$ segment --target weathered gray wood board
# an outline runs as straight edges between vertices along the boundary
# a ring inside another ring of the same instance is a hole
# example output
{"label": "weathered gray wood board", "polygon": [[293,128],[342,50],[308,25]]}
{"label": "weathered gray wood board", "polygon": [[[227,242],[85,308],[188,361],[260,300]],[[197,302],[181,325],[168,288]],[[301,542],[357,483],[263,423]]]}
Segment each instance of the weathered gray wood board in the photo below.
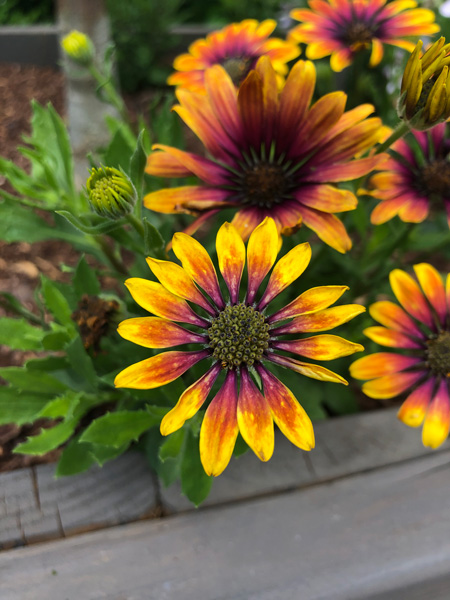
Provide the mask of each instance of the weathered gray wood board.
{"label": "weathered gray wood board", "polygon": [[106,465],[104,469],[94,468],[87,473],[69,478],[54,479],[54,465],[43,465],[38,467],[14,471],[0,475],[0,547],[22,544],[50,537],[63,537],[80,530],[114,525],[120,523],[133,521],[146,516],[153,511],[157,505],[155,487],[152,476],[142,456],[131,452]]}
{"label": "weathered gray wood board", "polygon": [[[297,488],[311,484],[429,454],[430,450],[423,448],[420,432],[407,427],[396,419],[396,408],[374,412],[358,414],[314,423],[316,446],[314,450],[308,453],[298,450],[282,435],[277,436],[274,455],[268,463],[263,463],[251,452],[231,461],[225,472],[214,482],[212,491],[204,505],[207,506]],[[176,512],[194,508],[182,494],[178,483],[169,488],[161,490],[161,497],[167,509]]]}
{"label": "weathered gray wood board", "polygon": [[[450,553],[450,476],[450,454],[448,450],[441,453],[275,496],[118,527],[53,542],[0,553],[0,597],[4,600],[153,600],[396,600],[430,598],[437,600],[448,600]],[[411,590],[417,590],[416,595],[404,596]]]}

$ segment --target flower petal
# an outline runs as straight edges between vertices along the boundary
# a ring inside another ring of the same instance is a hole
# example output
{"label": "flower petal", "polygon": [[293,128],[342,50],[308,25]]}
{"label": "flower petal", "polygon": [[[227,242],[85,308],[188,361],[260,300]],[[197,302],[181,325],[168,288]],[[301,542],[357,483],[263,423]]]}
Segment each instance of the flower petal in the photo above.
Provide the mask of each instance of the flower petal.
{"label": "flower petal", "polygon": [[242,274],[245,264],[245,246],[241,237],[234,226],[227,222],[222,225],[217,234],[216,241],[216,245],[219,267],[230,293],[231,302],[234,304],[238,302],[239,298],[239,291]]}
{"label": "flower petal", "polygon": [[205,343],[205,338],[202,336],[189,331],[170,321],[156,317],[138,317],[123,321],[119,324],[118,331],[122,338],[148,348],[165,348],[178,345],[192,343]]}
{"label": "flower petal", "polygon": [[389,276],[391,287],[395,295],[399,302],[408,313],[431,328],[433,324],[433,319],[424,297],[416,281],[407,273],[399,269],[394,269]]}
{"label": "flower petal", "polygon": [[134,364],[121,371],[116,377],[114,382],[115,386],[120,388],[124,387],[136,389],[151,389],[159,387],[175,380],[190,368],[210,354],[209,350],[202,350],[193,352],[170,351],[157,355]]}
{"label": "flower petal", "polygon": [[177,297],[160,284],[155,282],[139,278],[132,278],[124,281],[133,298],[141,307],[159,317],[174,321],[178,321],[188,323],[202,327],[209,327],[209,322],[196,314],[183,299]]}
{"label": "flower petal", "polygon": [[416,372],[411,372],[397,373],[381,377],[365,383],[362,387],[362,391],[369,397],[379,399],[387,399],[395,397],[414,385],[416,383],[427,373],[423,371],[418,371]]}
{"label": "flower petal", "polygon": [[[161,144],[154,144],[153,149],[161,150],[175,159],[184,166],[188,171],[188,175],[193,174],[210,185],[222,185],[227,182],[227,172],[215,162],[192,153],[186,152],[173,147]],[[150,160],[147,165],[147,172],[151,174],[149,170]]]}
{"label": "flower petal", "polygon": [[316,312],[327,308],[341,297],[344,292],[349,289],[348,286],[320,286],[307,290],[290,303],[272,315],[267,320],[268,323],[272,323],[311,312]]}
{"label": "flower petal", "polygon": [[400,306],[390,301],[377,301],[369,307],[369,313],[373,319],[388,328],[405,333],[409,333],[422,339],[423,335],[421,331],[414,322],[403,310]]}
{"label": "flower petal", "polygon": [[275,335],[290,334],[304,332],[312,332],[327,331],[347,322],[365,311],[365,307],[357,304],[351,304],[347,305],[342,305],[303,315],[294,318],[291,322],[272,330],[270,334]]}
{"label": "flower petal", "polygon": [[239,430],[237,418],[237,398],[236,375],[234,370],[229,370],[223,385],[211,402],[205,414],[200,431],[200,456],[202,464],[207,475],[219,476],[228,464],[231,458]]}
{"label": "flower petal", "polygon": [[304,120],[313,95],[316,81],[316,71],[312,62],[300,60],[294,64],[287,79],[284,87],[280,95],[279,104],[279,111],[280,119],[278,137],[282,146],[285,147],[294,139],[297,133],[299,124]]}
{"label": "flower petal", "polygon": [[287,351],[317,360],[332,360],[358,352],[363,351],[364,347],[362,345],[351,342],[341,337],[329,334],[325,334],[299,340],[291,340],[272,342],[272,347],[278,349]]}
{"label": "flower petal", "polygon": [[307,185],[292,194],[301,204],[320,211],[331,213],[349,211],[355,209],[357,205],[357,199],[351,191],[340,189],[330,185]]}
{"label": "flower petal", "polygon": [[352,243],[341,221],[333,214],[327,213],[313,209],[308,208],[301,204],[300,212],[304,224],[315,232],[321,240],[339,252],[344,253],[351,249]]}
{"label": "flower petal", "polygon": [[304,450],[310,450],[314,447],[315,443],[313,427],[310,419],[305,411],[298,402],[290,390],[280,381],[266,369],[262,365],[258,365],[257,370],[263,382],[264,395],[269,405],[274,420],[281,431],[294,445]]}
{"label": "flower petal", "polygon": [[207,398],[221,370],[220,364],[216,363],[199,379],[193,384],[186,389],[180,397],[175,407],[168,413],[164,417],[161,423],[160,430],[162,435],[168,435],[181,428],[187,420],[194,416],[201,407]]}
{"label": "flower petal", "polygon": [[348,385],[347,381],[339,375],[322,366],[309,363],[302,362],[290,357],[273,354],[268,355],[268,360],[269,360],[279,365],[290,369],[300,374],[317,380],[345,384],[343,385]]}
{"label": "flower petal", "polygon": [[266,306],[279,294],[298,278],[304,271],[310,262],[311,256],[311,248],[308,242],[298,245],[291,250],[277,262],[272,272],[266,289],[257,308],[261,310]]}
{"label": "flower petal", "polygon": [[373,341],[384,346],[398,348],[405,348],[409,349],[414,348],[421,348],[422,344],[418,341],[416,341],[407,335],[399,331],[395,331],[387,328],[377,326],[373,326],[363,330],[363,333]]}
{"label": "flower petal", "polygon": [[429,407],[426,415],[422,433],[422,441],[425,447],[438,448],[448,437],[450,426],[450,403],[447,379],[444,378],[440,384],[438,390]]}
{"label": "flower petal", "polygon": [[228,201],[229,195],[229,191],[203,186],[181,186],[183,187],[166,188],[147,194],[143,200],[144,206],[148,209],[167,214],[180,213],[189,213],[194,212],[195,215],[198,210],[206,210],[218,206],[224,207],[233,204]]}
{"label": "flower petal", "polygon": [[237,141],[241,141],[243,131],[238,108],[236,89],[230,77],[223,67],[216,65],[206,70],[205,75],[205,85],[209,98],[212,109],[218,119],[226,131]]}
{"label": "flower petal", "polygon": [[435,385],[435,378],[430,378],[412,392],[401,406],[397,415],[400,420],[407,425],[413,427],[417,427],[421,425],[425,417],[426,412],[431,401],[433,389]]}
{"label": "flower petal", "polygon": [[197,288],[192,280],[180,265],[169,261],[160,260],[149,257],[146,260],[153,273],[164,287],[173,294],[198,305],[212,315],[216,314],[215,310]]}
{"label": "flower petal", "polygon": [[238,94],[238,101],[239,109],[245,133],[245,138],[252,147],[259,147],[262,141],[263,122],[264,112],[263,87],[261,78],[257,72],[252,69],[240,86]]}
{"label": "flower petal", "polygon": [[413,266],[416,275],[424,294],[435,310],[443,326],[445,323],[447,314],[446,295],[442,279],[438,271],[432,266],[426,263],[421,263]]}
{"label": "flower petal", "polygon": [[191,171],[188,169],[174,157],[164,152],[151,152],[147,159],[147,163],[145,168],[145,172],[151,175],[159,177],[168,177],[170,178],[187,177],[191,175]]}
{"label": "flower petal", "polygon": [[245,441],[249,446],[262,461],[266,461],[270,459],[274,450],[274,429],[272,416],[268,403],[251,379],[246,369],[243,369],[241,373],[240,386],[237,410],[237,418],[240,432]]}
{"label": "flower petal", "polygon": [[403,371],[421,362],[421,358],[406,356],[398,354],[386,352],[381,352],[365,356],[355,361],[350,367],[350,373],[353,378],[367,380],[377,378],[386,375]]}
{"label": "flower petal", "polygon": [[219,308],[224,308],[224,304],[214,266],[209,255],[203,246],[195,239],[181,232],[177,232],[173,237],[173,250],[178,259],[181,261],[184,269],[188,274],[201,288],[207,292]]}
{"label": "flower petal", "polygon": [[249,305],[253,302],[259,287],[264,278],[272,267],[276,259],[278,252],[278,246],[279,238],[276,226],[274,220],[270,218],[265,218],[263,222],[254,229],[248,241],[247,251],[248,284],[247,301]]}

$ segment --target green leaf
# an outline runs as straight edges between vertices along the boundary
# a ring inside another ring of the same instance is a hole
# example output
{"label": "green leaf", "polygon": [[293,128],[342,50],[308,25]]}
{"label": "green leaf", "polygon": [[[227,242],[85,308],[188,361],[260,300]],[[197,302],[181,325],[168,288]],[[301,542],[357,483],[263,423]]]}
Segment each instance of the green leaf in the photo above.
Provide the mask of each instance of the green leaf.
{"label": "green leaf", "polygon": [[38,435],[28,438],[27,441],[15,447],[13,452],[21,454],[42,455],[58,447],[66,441],[73,433],[78,421],[74,419],[69,421],[66,421],[48,429],[42,429]]}
{"label": "green leaf", "polygon": [[89,444],[91,454],[96,463],[100,466],[102,466],[108,461],[112,460],[116,458],[125,452],[128,448],[131,442],[128,442],[116,448],[111,446],[106,446],[95,444]]}
{"label": "green leaf", "polygon": [[96,462],[91,452],[91,445],[86,443],[79,443],[79,435],[77,437],[71,440],[64,449],[57,464],[55,475],[56,478],[78,474],[87,470],[96,463]]}
{"label": "green leaf", "polygon": [[199,445],[199,438],[193,434],[189,428],[186,435],[186,442],[180,470],[181,478],[182,491],[195,506],[198,506],[205,500],[209,493],[213,482],[213,477],[206,475],[200,460]]}
{"label": "green leaf", "polygon": [[23,391],[38,392],[41,394],[52,395],[66,391],[68,387],[50,375],[44,372],[34,371],[29,371],[28,369],[20,367],[4,367],[0,369],[0,376],[18,389]]}
{"label": "green leaf", "polygon": [[129,165],[130,159],[134,151],[134,142],[132,147],[130,141],[126,133],[124,124],[118,122],[118,126],[109,145],[104,154],[104,163],[108,166],[117,168],[121,167],[125,169]]}
{"label": "green leaf", "polygon": [[25,240],[30,243],[49,239],[60,238],[64,238],[64,233],[51,226],[38,216],[32,210],[22,207],[17,201],[14,205],[5,199],[0,205],[0,239],[8,243],[19,242]]}
{"label": "green leaf", "polygon": [[66,331],[57,331],[46,334],[43,338],[42,341],[42,347],[46,350],[50,350],[55,351],[64,349],[66,345],[70,342],[71,338]]}
{"label": "green leaf", "polygon": [[183,445],[185,440],[185,430],[186,429],[182,428],[177,431],[173,433],[164,440],[159,449],[159,458],[161,462],[165,462],[165,460],[178,457],[183,449]]}
{"label": "green leaf", "polygon": [[96,389],[98,384],[96,372],[91,359],[84,347],[81,339],[78,335],[66,349],[68,359],[70,364],[74,370],[82,379],[85,382],[88,389]]}
{"label": "green leaf", "polygon": [[47,403],[39,414],[39,418],[43,418],[45,417],[50,419],[63,418],[67,415],[74,401],[73,393],[71,391],[70,393],[57,397]]}
{"label": "green leaf", "polygon": [[27,392],[23,393],[14,388],[8,387],[0,387],[0,425],[12,423],[19,425],[32,422],[36,419],[42,409],[48,402],[48,398],[42,395]]}
{"label": "green leaf", "polygon": [[144,140],[146,137],[149,144],[148,135],[145,129],[140,131],[137,141],[136,146],[130,161],[129,175],[139,194],[141,193],[144,174],[147,158],[147,153],[144,148]]}
{"label": "green leaf", "polygon": [[94,269],[91,268],[87,263],[84,256],[82,256],[76,268],[72,283],[75,289],[78,298],[81,298],[83,294],[94,295],[98,295],[100,292],[100,283]]}
{"label": "green leaf", "polygon": [[31,325],[24,319],[16,319],[5,317],[1,317],[0,336],[0,343],[16,350],[38,350],[42,348],[42,339],[45,334],[44,330],[35,327]]}
{"label": "green leaf", "polygon": [[164,240],[158,230],[150,223],[146,217],[142,221],[144,228],[144,250],[145,254],[153,257],[164,258],[164,250],[165,244]]}
{"label": "green leaf", "polygon": [[234,457],[238,457],[244,454],[250,449],[249,447],[241,435],[242,434],[239,434],[233,451],[233,455]]}
{"label": "green leaf", "polygon": [[78,217],[66,210],[59,210],[55,213],[63,217],[78,230],[85,234],[91,235],[108,234],[120,228],[125,223],[125,219],[119,219],[114,221],[103,219],[105,218],[92,214],[81,215]]}
{"label": "green leaf", "polygon": [[81,436],[81,441],[117,448],[132,441],[136,441],[147,429],[158,424],[160,419],[146,411],[141,410],[139,411],[119,411],[109,413],[95,420],[91,424]]}
{"label": "green leaf", "polygon": [[76,333],[75,325],[71,317],[72,311],[67,300],[64,296],[50,280],[42,276],[42,291],[46,306],[60,324],[65,326],[69,334],[72,338]]}
{"label": "green leaf", "polygon": [[350,387],[329,383],[324,384],[323,404],[335,414],[339,415],[350,414],[358,412],[359,408],[353,391]]}

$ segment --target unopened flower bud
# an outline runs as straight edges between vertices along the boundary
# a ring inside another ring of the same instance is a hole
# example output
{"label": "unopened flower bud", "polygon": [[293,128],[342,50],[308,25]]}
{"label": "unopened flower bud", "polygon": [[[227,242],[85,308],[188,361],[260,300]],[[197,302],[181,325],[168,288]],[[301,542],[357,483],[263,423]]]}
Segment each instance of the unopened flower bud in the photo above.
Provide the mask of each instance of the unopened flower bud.
{"label": "unopened flower bud", "polygon": [[131,212],[136,202],[137,196],[136,190],[130,179],[121,171],[115,168],[103,166],[99,168],[92,168],[90,171],[90,176],[86,184],[90,204],[92,209],[101,216],[114,220],[125,216]]}
{"label": "unopened flower bud", "polygon": [[64,37],[61,42],[61,46],[70,59],[82,65],[89,65],[92,61],[94,57],[94,47],[90,38],[85,34],[76,30],[72,30],[69,34]]}
{"label": "unopened flower bud", "polygon": [[445,44],[445,38],[441,37],[421,57],[420,52],[423,44],[422,40],[418,42],[406,65],[402,81],[401,92],[397,108],[399,117],[407,122],[413,130],[427,130],[450,118],[450,44]]}

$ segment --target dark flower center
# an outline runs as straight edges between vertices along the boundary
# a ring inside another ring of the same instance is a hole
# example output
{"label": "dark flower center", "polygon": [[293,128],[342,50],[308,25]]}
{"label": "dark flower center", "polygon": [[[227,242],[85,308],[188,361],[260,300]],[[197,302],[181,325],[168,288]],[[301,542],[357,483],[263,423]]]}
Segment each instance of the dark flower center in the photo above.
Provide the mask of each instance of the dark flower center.
{"label": "dark flower center", "polygon": [[450,332],[445,331],[440,333],[437,338],[428,340],[427,358],[427,362],[431,371],[436,375],[447,376],[450,374]]}
{"label": "dark flower center", "polygon": [[256,164],[247,170],[243,177],[243,190],[245,197],[245,202],[257,206],[270,208],[273,204],[281,201],[286,191],[286,175],[280,166],[273,164],[261,162]]}
{"label": "dark flower center", "polygon": [[373,37],[373,32],[371,28],[366,24],[361,22],[356,21],[349,24],[344,34],[344,41],[349,45],[367,45],[372,41]]}
{"label": "dark flower center", "polygon": [[221,362],[223,367],[229,369],[237,368],[244,362],[248,367],[262,358],[264,351],[269,347],[269,325],[265,323],[265,318],[261,313],[250,306],[241,303],[233,306],[227,306],[213,321],[211,326],[208,330],[209,344],[213,351],[214,358]]}
{"label": "dark flower center", "polygon": [[422,168],[420,175],[419,182],[421,189],[428,195],[435,194],[442,197],[450,195],[450,161],[443,159],[439,160],[436,160]]}
{"label": "dark flower center", "polygon": [[222,63],[223,67],[230,77],[235,85],[238,87],[245,77],[246,77],[250,70],[252,62],[252,59],[247,57],[235,57],[226,59]]}

